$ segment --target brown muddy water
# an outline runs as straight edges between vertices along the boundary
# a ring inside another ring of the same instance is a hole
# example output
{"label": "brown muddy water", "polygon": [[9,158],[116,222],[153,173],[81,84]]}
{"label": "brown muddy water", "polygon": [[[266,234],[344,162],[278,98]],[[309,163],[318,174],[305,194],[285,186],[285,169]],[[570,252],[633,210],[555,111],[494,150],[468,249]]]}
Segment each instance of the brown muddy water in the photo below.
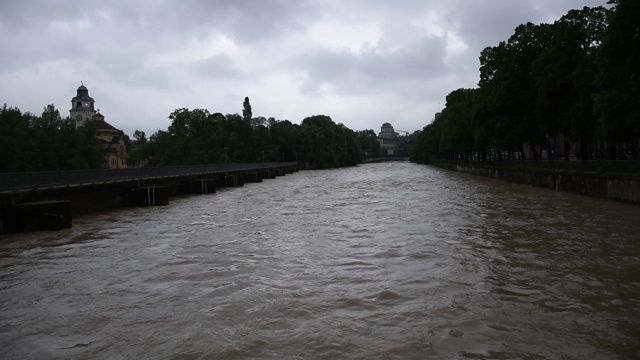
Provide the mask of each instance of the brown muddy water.
{"label": "brown muddy water", "polygon": [[533,359],[640,359],[640,207],[540,189],[407,163],[381,163],[336,170],[306,171],[212,194],[176,198],[166,207],[132,208],[79,217],[69,230],[4,236],[0,240],[0,355],[4,359]]}

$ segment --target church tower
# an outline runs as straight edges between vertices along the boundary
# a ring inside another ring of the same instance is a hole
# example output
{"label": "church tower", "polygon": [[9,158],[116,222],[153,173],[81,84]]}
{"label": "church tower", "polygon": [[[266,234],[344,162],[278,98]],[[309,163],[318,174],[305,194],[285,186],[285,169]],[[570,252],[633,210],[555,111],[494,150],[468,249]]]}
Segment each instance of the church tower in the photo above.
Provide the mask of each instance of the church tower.
{"label": "church tower", "polygon": [[70,118],[76,121],[76,127],[79,127],[85,123],[85,121],[91,120],[94,115],[96,114],[96,110],[94,110],[94,99],[89,96],[87,88],[81,82],[81,86],[77,90],[77,95],[71,100],[72,106],[70,110]]}

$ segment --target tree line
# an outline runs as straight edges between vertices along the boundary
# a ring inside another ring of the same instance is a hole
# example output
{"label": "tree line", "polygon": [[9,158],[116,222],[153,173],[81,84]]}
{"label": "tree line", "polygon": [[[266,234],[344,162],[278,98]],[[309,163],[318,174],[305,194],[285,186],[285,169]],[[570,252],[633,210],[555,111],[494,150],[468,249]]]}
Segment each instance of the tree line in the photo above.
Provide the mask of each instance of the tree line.
{"label": "tree line", "polygon": [[96,131],[95,124],[88,122],[83,126],[76,128],[75,122],[67,117],[63,119],[54,105],[47,105],[40,117],[28,112],[22,113],[17,107],[8,107],[5,103],[0,110],[0,172],[43,171],[99,168],[103,166],[103,150],[95,135]]}
{"label": "tree line", "polygon": [[439,159],[492,160],[513,159],[553,159],[557,153],[568,160],[573,153],[577,159],[588,160],[597,158],[620,159],[637,159],[640,139],[640,22],[640,3],[636,0],[610,0],[611,8],[597,7],[572,10],[552,24],[524,24],[517,27],[511,37],[495,46],[485,48],[480,55],[480,77],[477,89],[456,89],[447,95],[445,108],[437,114],[433,122],[414,134],[414,143],[411,154],[411,161],[426,163]]}
{"label": "tree line", "polygon": [[[380,156],[383,152],[373,130],[354,131],[341,124],[337,124],[327,115],[316,115],[305,118],[299,125],[286,120],[253,116],[248,96],[244,101],[242,115],[232,114],[211,113],[205,109],[176,109],[169,116],[171,123],[166,130],[159,130],[148,137],[144,131],[136,130],[131,139],[122,132],[127,148],[127,164],[132,167],[147,166],[165,166],[202,164],[295,161],[308,163],[315,168],[328,168],[355,165],[362,162],[365,156]],[[8,107],[5,103],[0,114],[0,172],[42,171],[86,169],[96,169],[104,166],[104,150],[96,136],[95,124],[90,120],[78,128],[70,117],[62,118],[58,110],[52,105],[46,106],[40,117],[28,112],[22,113],[17,107]]]}
{"label": "tree line", "polygon": [[178,108],[169,115],[171,123],[166,130],[159,130],[147,138],[143,131],[136,130],[131,141],[130,161],[133,166],[161,166],[224,163],[237,163],[294,161],[308,163],[317,168],[328,168],[355,165],[362,162],[366,153],[381,153],[375,134],[372,130],[354,131],[341,124],[337,124],[327,115],[316,115],[305,118],[299,125],[286,120],[278,120],[274,118],[253,117],[248,96],[244,101],[242,115],[232,114],[211,113],[205,109]]}

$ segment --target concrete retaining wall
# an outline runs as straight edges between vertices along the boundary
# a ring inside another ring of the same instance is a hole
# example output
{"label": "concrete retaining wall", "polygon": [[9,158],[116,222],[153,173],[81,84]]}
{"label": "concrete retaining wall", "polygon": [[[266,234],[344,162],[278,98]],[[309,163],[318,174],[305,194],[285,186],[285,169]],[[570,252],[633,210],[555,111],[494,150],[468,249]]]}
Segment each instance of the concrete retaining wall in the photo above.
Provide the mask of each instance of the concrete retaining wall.
{"label": "concrete retaining wall", "polygon": [[510,170],[483,165],[446,163],[436,163],[435,166],[446,169],[528,185],[547,188],[552,190],[561,191],[640,205],[640,180],[585,174],[576,174],[539,170],[533,171],[525,169],[521,170]]}

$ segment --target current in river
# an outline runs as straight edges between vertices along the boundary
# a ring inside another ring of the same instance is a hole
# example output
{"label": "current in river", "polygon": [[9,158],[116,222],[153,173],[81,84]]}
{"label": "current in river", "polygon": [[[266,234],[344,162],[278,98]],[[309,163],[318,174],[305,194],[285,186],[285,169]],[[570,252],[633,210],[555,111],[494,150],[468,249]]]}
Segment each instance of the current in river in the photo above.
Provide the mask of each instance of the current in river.
{"label": "current in river", "polygon": [[76,218],[72,229],[3,236],[0,240],[0,358],[5,359],[552,359],[640,359],[640,207],[520,185],[399,161],[330,170],[304,171],[242,187],[221,189],[216,194],[174,197],[168,206],[120,209]]}

